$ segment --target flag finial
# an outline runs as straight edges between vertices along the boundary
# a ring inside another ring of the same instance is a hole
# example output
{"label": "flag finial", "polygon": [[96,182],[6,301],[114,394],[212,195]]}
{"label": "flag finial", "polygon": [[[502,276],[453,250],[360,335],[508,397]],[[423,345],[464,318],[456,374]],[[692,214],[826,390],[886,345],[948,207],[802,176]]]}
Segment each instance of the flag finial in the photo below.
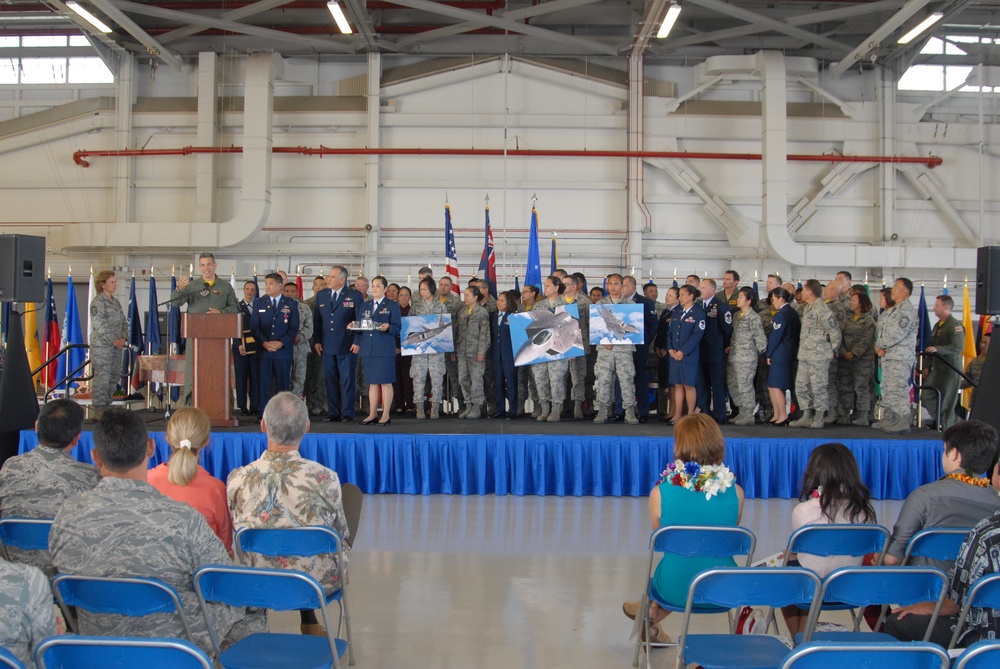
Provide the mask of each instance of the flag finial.
{"label": "flag finial", "polygon": [[47,278],[50,279],[51,279],[51,266],[49,266],[47,272]]}
{"label": "flag finial", "polygon": [[531,197],[532,205],[533,207],[535,204],[538,200],[537,194],[533,194],[532,199]]}
{"label": "flag finial", "polygon": [[150,277],[152,278],[154,275],[155,266],[151,266],[150,271]]}
{"label": "flag finial", "polygon": [[488,193],[485,196],[484,200],[485,202],[485,206],[488,207],[490,199]]}

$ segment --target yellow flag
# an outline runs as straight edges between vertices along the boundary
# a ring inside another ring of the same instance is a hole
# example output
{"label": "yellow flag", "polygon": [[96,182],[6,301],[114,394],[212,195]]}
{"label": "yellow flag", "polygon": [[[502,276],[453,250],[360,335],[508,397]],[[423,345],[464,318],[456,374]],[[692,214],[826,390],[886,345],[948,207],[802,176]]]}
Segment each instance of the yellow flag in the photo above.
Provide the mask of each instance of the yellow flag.
{"label": "yellow flag", "polygon": [[[968,285],[965,284],[963,294],[963,317],[962,321],[965,334],[965,342],[963,352],[963,370],[977,356],[975,340],[973,333],[972,311],[970,301]],[[971,408],[971,402],[972,388],[962,391],[962,406],[968,410]]]}
{"label": "yellow flag", "polygon": [[[41,349],[38,336],[37,315],[36,317],[38,305],[35,303],[24,303],[24,309],[25,347],[27,354],[29,366],[32,370],[39,368],[42,362],[41,355]],[[37,385],[40,372],[32,377],[36,385]]]}

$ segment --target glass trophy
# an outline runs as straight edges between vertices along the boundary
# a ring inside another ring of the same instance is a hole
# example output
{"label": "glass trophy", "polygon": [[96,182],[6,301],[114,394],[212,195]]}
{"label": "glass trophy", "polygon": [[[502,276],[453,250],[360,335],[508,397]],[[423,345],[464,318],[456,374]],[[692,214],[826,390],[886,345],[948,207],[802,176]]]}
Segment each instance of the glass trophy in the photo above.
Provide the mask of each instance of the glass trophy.
{"label": "glass trophy", "polygon": [[359,329],[364,330],[373,330],[375,326],[373,322],[371,312],[367,309],[363,314],[360,324]]}

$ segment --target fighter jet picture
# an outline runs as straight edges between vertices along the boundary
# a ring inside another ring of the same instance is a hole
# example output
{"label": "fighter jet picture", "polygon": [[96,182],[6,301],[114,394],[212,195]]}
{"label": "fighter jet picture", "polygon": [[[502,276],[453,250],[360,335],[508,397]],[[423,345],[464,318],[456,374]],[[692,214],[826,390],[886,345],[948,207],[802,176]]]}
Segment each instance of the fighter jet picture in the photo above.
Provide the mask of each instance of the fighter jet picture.
{"label": "fighter jet picture", "polygon": [[443,313],[440,318],[437,326],[432,327],[420,326],[421,329],[409,332],[401,342],[402,346],[416,346],[424,342],[437,336],[441,333],[450,328],[450,324],[445,322]]}
{"label": "fighter jet picture", "polygon": [[526,341],[520,346],[515,355],[515,366],[522,366],[554,359],[564,359],[583,355],[583,342],[578,320],[564,306],[559,306],[554,311],[544,308],[537,308],[529,312],[514,315],[518,317],[528,316],[532,320],[525,328]]}
{"label": "fighter jet picture", "polygon": [[633,325],[626,323],[617,316],[609,309],[602,305],[596,305],[598,311],[603,319],[606,326],[610,333],[617,339],[621,341],[626,341],[625,333],[638,334],[639,330]]}

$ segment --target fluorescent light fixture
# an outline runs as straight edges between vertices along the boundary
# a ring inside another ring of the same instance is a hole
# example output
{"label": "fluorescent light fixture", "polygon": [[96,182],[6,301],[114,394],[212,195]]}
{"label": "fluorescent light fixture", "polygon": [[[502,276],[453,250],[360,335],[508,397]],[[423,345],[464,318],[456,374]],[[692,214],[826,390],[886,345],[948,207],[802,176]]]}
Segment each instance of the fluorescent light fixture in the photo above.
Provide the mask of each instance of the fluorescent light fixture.
{"label": "fluorescent light fixture", "polygon": [[928,29],[934,24],[943,18],[943,14],[939,12],[930,15],[923,21],[903,36],[898,41],[899,44],[907,44],[913,40]]}
{"label": "fluorescent light fixture", "polygon": [[102,33],[107,34],[112,32],[111,28],[109,27],[94,15],[76,2],[71,1],[71,2],[66,3],[69,8]]}
{"label": "fluorescent light fixture", "polygon": [[681,5],[672,2],[663,21],[656,36],[659,40],[667,37],[676,21],[681,10]]}
{"label": "fluorescent light fixture", "polygon": [[337,0],[332,0],[326,4],[342,34],[351,34],[352,30],[347,18]]}

